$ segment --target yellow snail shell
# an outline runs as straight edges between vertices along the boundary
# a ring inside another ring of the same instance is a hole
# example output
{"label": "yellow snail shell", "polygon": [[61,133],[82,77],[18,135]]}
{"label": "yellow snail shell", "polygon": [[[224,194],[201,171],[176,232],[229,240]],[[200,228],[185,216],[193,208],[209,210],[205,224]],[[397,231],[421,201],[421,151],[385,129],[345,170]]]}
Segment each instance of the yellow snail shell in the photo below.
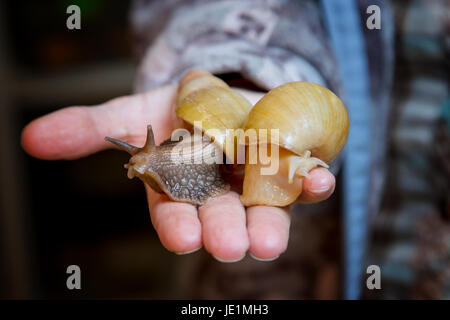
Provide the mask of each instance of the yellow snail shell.
{"label": "yellow snail shell", "polygon": [[[233,90],[224,82],[220,79],[207,72],[194,70],[187,73],[180,82],[176,113],[180,117],[191,125],[195,126],[196,122],[200,123],[204,132],[214,138],[215,144],[227,153],[225,145],[229,129],[237,129],[242,128],[252,107],[251,103],[240,93]],[[208,130],[214,130],[214,134],[208,134]],[[234,147],[234,144],[228,147]]]}
{"label": "yellow snail shell", "polygon": [[259,161],[255,164],[246,163],[243,190],[241,200],[245,206],[259,205],[286,206],[295,201],[301,193],[303,178],[307,177],[310,170],[318,166],[328,167],[326,163],[335,158],[343,148],[348,137],[349,121],[345,107],[338,97],[331,91],[319,85],[307,82],[290,82],[282,85],[270,91],[251,110],[245,125],[244,129],[266,129],[270,133],[271,129],[279,129],[279,141],[268,141],[280,145],[279,152],[279,169],[276,175],[261,175],[260,169],[266,166]]}

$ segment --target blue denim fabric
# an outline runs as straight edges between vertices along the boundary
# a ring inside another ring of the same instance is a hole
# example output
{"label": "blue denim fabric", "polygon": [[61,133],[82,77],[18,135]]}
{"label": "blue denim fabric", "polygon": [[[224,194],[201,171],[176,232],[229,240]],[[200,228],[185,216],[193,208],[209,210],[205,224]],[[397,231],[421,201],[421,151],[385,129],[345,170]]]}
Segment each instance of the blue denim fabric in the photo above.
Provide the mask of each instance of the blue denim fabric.
{"label": "blue denim fabric", "polygon": [[368,199],[370,178],[371,151],[371,118],[370,83],[367,56],[359,12],[356,1],[350,0],[325,0],[321,1],[327,28],[330,36],[330,40],[338,62],[341,81],[345,95],[343,99],[348,111],[350,119],[350,130],[348,140],[344,150],[343,177],[344,188],[343,195],[344,228],[343,232],[344,260],[344,298],[349,299],[359,299],[361,292],[361,280],[363,268],[364,255],[367,244]]}

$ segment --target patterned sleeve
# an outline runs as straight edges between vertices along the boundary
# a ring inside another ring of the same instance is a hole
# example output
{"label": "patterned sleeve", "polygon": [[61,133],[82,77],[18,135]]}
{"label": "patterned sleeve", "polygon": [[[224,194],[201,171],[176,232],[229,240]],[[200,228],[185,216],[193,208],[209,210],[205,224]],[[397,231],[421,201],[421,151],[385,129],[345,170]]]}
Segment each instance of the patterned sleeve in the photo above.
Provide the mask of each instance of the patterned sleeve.
{"label": "patterned sleeve", "polygon": [[319,10],[315,1],[294,1],[275,0],[217,1],[213,0],[181,1],[176,0],[162,1],[141,1],[134,2],[131,15],[132,24],[141,44],[140,49],[142,58],[135,86],[136,91],[140,92],[169,83],[176,82],[188,69],[195,68],[205,69],[215,74],[237,73],[257,86],[267,90],[286,82],[303,80],[325,85],[340,96],[337,67],[326,37]]}

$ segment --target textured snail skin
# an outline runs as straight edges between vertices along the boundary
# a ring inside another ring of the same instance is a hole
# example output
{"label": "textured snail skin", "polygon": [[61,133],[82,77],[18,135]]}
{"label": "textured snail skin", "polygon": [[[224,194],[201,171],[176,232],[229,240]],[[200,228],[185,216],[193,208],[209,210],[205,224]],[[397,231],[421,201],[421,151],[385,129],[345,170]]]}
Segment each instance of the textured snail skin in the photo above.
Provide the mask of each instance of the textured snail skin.
{"label": "textured snail skin", "polygon": [[302,192],[302,180],[309,177],[308,172],[318,166],[328,167],[326,163],[335,158],[343,148],[348,137],[349,121],[345,107],[336,95],[329,90],[319,85],[307,82],[292,82],[279,86],[268,93],[252,108],[245,125],[245,130],[250,129],[279,129],[279,169],[276,175],[260,175],[260,169],[266,167],[262,163],[246,164],[243,191],[241,198],[242,203],[247,206],[259,205],[286,206],[294,202]]}
{"label": "textured snail skin", "polygon": [[194,159],[198,156],[204,156],[203,150],[210,150],[209,154],[212,154],[212,149],[223,152],[207,139],[203,139],[201,147],[196,153],[193,147],[193,152],[188,155],[190,163],[186,163],[186,159],[180,159],[180,161],[174,161],[174,154],[179,153],[174,151],[174,148],[185,142],[175,142],[167,140],[159,146],[155,145],[151,126],[148,126],[147,141],[143,148],[138,148],[121,141],[107,137],[106,140],[115,144],[124,151],[128,151],[132,156],[129,161],[125,166],[128,170],[128,176],[130,179],[136,176],[146,183],[155,191],[161,193],[165,193],[171,200],[191,203],[197,205],[202,205],[210,198],[215,197],[228,191],[230,186],[222,179],[218,164],[212,163],[213,164],[204,163],[196,164]]}

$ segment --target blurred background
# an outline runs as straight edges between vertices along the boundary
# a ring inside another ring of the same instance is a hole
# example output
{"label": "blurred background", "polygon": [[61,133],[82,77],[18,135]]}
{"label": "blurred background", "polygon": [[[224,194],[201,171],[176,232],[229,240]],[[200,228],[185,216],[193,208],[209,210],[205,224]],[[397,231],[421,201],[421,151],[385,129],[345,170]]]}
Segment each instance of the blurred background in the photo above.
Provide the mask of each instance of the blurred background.
{"label": "blurred background", "polygon": [[[195,261],[201,260],[220,269],[219,263],[214,261],[202,250],[190,256],[177,256],[165,250],[160,244],[150,222],[144,191],[138,179],[128,180],[122,168],[129,156],[115,151],[106,151],[75,161],[42,161],[30,157],[20,147],[20,131],[30,120],[69,105],[93,105],[132,92],[138,62],[133,51],[133,36],[129,27],[129,1],[110,2],[104,0],[27,2],[8,0],[0,3],[0,251],[0,297],[8,299],[25,298],[101,299],[106,298],[183,298],[200,297],[219,298],[231,296],[200,293],[186,279],[197,273],[202,273],[199,281],[208,282],[208,270],[189,272]],[[381,210],[371,223],[370,243],[367,255],[368,262],[381,265],[383,290],[364,293],[364,297],[376,299],[420,298],[429,299],[450,298],[450,103],[448,91],[449,49],[449,14],[448,1],[394,1],[396,54],[388,155],[389,171]],[[315,227],[325,228],[332,245],[318,240],[298,254],[298,260],[307,257],[309,251],[319,250],[326,258],[314,260],[310,266],[296,269],[299,275],[284,284],[289,292],[291,285],[299,289],[292,290],[298,298],[339,298],[342,292],[339,278],[341,253],[338,244],[340,222],[339,213],[319,222],[306,209],[302,229],[313,239]],[[82,271],[82,290],[66,290],[66,267],[72,264],[79,265]],[[66,25],[66,9],[71,3],[80,6],[82,14],[82,30],[67,30]],[[278,293],[262,295],[250,294],[244,297],[284,297]],[[330,203],[338,204],[339,186]],[[303,272],[313,272],[313,279],[301,278]],[[290,244],[287,255],[292,254],[296,248]],[[282,261],[278,263],[277,272],[283,272]],[[259,268],[260,277],[264,279],[264,269]],[[249,269],[253,262],[244,262]]]}

